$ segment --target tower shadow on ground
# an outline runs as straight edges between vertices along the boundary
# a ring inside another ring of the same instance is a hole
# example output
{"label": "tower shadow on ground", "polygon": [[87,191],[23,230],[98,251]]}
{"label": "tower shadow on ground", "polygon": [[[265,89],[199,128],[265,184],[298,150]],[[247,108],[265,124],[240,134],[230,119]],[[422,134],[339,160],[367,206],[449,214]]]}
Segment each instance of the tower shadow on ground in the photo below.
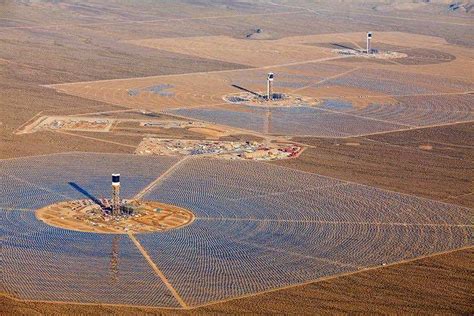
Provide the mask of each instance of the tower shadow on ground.
{"label": "tower shadow on ground", "polygon": [[357,51],[357,49],[353,47],[348,46],[336,43],[331,43],[331,45],[336,47],[339,48],[352,50]]}
{"label": "tower shadow on ground", "polygon": [[260,98],[263,98],[264,96],[258,93],[248,89],[235,84],[232,84],[232,87],[236,88],[242,91],[250,93]]}
{"label": "tower shadow on ground", "polygon": [[98,205],[102,207],[103,206],[101,201],[96,197],[80,186],[77,183],[73,182],[68,182],[69,185],[76,190],[91,200]]}

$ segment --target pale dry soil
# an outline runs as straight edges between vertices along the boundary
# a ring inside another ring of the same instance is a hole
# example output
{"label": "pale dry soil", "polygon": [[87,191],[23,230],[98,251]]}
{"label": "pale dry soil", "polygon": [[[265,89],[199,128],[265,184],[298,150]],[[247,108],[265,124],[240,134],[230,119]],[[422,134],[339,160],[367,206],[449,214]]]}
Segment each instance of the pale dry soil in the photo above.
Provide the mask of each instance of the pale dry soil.
{"label": "pale dry soil", "polygon": [[142,233],[160,231],[166,231],[182,227],[191,223],[195,219],[194,214],[190,211],[180,207],[155,201],[133,201],[129,202],[137,207],[136,216],[127,216],[117,219],[111,218],[110,216],[94,217],[88,215],[93,208],[98,209],[98,205],[92,204],[81,206],[79,201],[65,201],[44,207],[36,211],[35,215],[40,220],[49,225],[56,227],[77,231],[97,233],[128,234],[126,233]]}

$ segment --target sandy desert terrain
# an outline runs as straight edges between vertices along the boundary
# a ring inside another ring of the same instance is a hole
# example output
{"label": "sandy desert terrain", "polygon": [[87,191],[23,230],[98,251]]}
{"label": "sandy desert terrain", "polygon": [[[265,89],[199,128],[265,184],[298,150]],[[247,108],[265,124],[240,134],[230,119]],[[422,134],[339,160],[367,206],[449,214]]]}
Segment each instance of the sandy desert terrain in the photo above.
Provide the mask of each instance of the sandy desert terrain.
{"label": "sandy desert terrain", "polygon": [[[472,264],[474,121],[473,1],[360,1],[252,0],[180,1],[17,0],[0,3],[0,225],[5,252],[0,310],[4,314],[77,314],[314,313],[473,313]],[[146,218],[147,230],[117,234],[77,225],[77,214],[60,208],[51,226],[38,218],[38,210],[52,204],[110,196],[110,173],[123,174],[123,197],[168,206],[171,211]],[[274,72],[273,91],[282,101],[265,101],[267,73]],[[239,158],[217,159],[223,149],[234,150],[237,145]],[[367,32],[372,30],[374,55],[364,53]],[[255,96],[256,103],[235,98],[243,95]],[[162,224],[172,229],[147,229]],[[182,217],[179,210],[190,210],[187,218]]]}

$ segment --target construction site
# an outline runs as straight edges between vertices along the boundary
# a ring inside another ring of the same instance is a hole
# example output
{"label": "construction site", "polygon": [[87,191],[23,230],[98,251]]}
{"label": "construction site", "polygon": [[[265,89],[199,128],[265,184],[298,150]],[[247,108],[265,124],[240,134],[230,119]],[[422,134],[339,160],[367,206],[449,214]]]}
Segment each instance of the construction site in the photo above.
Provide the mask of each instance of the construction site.
{"label": "construction site", "polygon": [[42,116],[16,132],[19,134],[31,133],[50,130],[82,131],[91,132],[110,132],[116,129],[121,130],[141,130],[144,132],[153,133],[154,129],[177,130],[188,130],[192,132],[200,133],[205,135],[212,134],[212,129],[216,135],[226,135],[225,131],[206,123],[175,118],[174,120],[168,119],[153,120],[124,118],[107,118],[100,116],[93,117],[75,116]]}
{"label": "construction site", "polygon": [[0,314],[43,315],[113,314],[154,315],[183,313],[212,314],[474,314],[472,303],[473,218],[474,78],[472,71],[472,3],[464,1],[380,0],[360,1],[253,0],[183,1],[16,0],[0,4],[0,225],[2,242]]}
{"label": "construction site", "polygon": [[156,138],[145,138],[139,145],[135,153],[139,155],[163,155],[178,156],[199,155],[224,159],[239,159],[262,160],[268,161],[291,158],[296,158],[302,152],[303,148],[295,144],[269,143],[261,143],[254,141],[240,142],[218,141],[204,141],[182,140],[167,140]]}
{"label": "construction site", "polygon": [[18,134],[31,133],[47,130],[76,130],[81,131],[104,132],[109,132],[112,126],[115,121],[106,119],[81,117],[77,118],[71,117],[41,117],[29,125],[25,126],[23,130],[19,131]]}

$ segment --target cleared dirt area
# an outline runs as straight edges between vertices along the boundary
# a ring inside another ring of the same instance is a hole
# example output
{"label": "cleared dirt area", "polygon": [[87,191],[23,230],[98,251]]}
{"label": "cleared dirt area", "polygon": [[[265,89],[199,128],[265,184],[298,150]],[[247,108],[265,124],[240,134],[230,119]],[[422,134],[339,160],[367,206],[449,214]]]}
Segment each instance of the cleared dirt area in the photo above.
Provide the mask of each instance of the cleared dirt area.
{"label": "cleared dirt area", "polygon": [[195,56],[206,56],[211,59],[219,60],[227,62],[233,60],[245,65],[256,67],[270,66],[283,64],[287,64],[309,60],[313,60],[325,58],[333,56],[329,51],[325,51],[316,47],[298,45],[292,40],[288,46],[289,40],[263,41],[251,41],[219,36],[217,37],[207,37],[185,38],[179,40],[173,39],[165,39],[129,41],[127,42],[135,45],[149,47],[172,52]]}
{"label": "cleared dirt area", "polygon": [[82,117],[78,118],[66,117],[41,117],[32,123],[26,126],[21,130],[17,132],[17,134],[30,133],[35,132],[41,130],[72,130],[81,131],[104,132],[109,132],[112,126],[115,122],[114,121],[98,118]]}
{"label": "cleared dirt area", "polygon": [[132,214],[121,218],[117,220],[104,215],[100,207],[89,200],[78,200],[76,201],[67,201],[47,206],[36,211],[36,217],[42,221],[49,225],[66,229],[84,232],[120,234],[133,233],[143,233],[159,231],[166,231],[187,225],[193,221],[194,215],[188,210],[172,205],[161,203],[154,201],[127,201],[127,204],[132,205],[137,210]]}

